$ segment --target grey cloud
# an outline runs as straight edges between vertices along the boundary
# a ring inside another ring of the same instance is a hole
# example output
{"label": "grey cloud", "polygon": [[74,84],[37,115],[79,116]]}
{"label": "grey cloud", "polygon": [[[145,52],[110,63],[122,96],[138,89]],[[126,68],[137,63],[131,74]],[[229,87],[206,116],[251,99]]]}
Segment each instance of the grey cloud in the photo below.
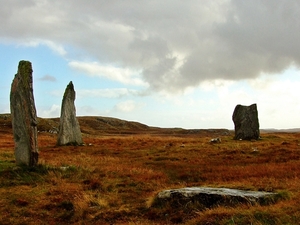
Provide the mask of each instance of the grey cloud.
{"label": "grey cloud", "polygon": [[[202,0],[189,0],[143,1],[133,0],[123,1],[119,0],[113,1],[56,0],[34,1],[28,1],[29,5],[24,5],[23,1],[8,1],[0,0],[5,9],[0,8],[0,17],[4,22],[0,29],[0,39],[10,39],[21,42],[33,40],[50,41],[59,45],[67,45],[89,56],[81,58],[96,58],[99,64],[113,64],[143,71],[142,76],[149,84],[151,89],[175,92],[183,90],[187,87],[198,86],[202,81],[218,79],[234,80],[254,78],[259,76],[262,72],[271,74],[280,72],[292,65],[300,66],[300,20],[299,16],[300,4],[299,0],[285,0],[278,2],[270,0],[263,1],[259,0],[244,1],[236,0],[227,1],[221,0],[210,1]],[[66,57],[79,61],[82,59],[70,51]]]}
{"label": "grey cloud", "polygon": [[56,82],[57,81],[55,77],[50,75],[44,75],[44,76],[39,78],[40,81],[45,81]]}
{"label": "grey cloud", "polygon": [[247,69],[252,66],[257,68],[251,74],[262,72],[271,72],[269,73],[279,72],[287,67],[293,62],[299,64],[300,54],[300,46],[297,40],[300,38],[300,26],[299,15],[300,5],[299,1],[288,0],[279,2],[269,1],[240,1],[234,0],[232,3],[232,8],[228,13],[226,23],[218,24],[214,31],[217,36],[233,55],[238,55],[241,61],[248,61],[249,66],[245,68]]}
{"label": "grey cloud", "polygon": [[[143,74],[146,81],[151,84],[151,88],[155,89],[156,90],[164,89],[166,87],[171,83],[172,83],[170,87],[168,87],[168,89],[172,89],[173,85],[175,85],[177,77],[174,77],[175,73],[177,76],[177,73],[173,70],[176,60],[176,58],[164,58],[159,61],[159,63],[155,64],[155,65],[145,69]],[[170,80],[173,76],[173,79],[170,83]]]}
{"label": "grey cloud", "polygon": [[144,40],[140,38],[135,38],[129,45],[129,50],[132,51],[136,52],[137,60],[139,60],[139,63],[146,66],[148,65],[155,64],[161,59],[165,58],[165,57],[170,51],[168,47],[167,41],[158,37],[149,37],[148,39]]}

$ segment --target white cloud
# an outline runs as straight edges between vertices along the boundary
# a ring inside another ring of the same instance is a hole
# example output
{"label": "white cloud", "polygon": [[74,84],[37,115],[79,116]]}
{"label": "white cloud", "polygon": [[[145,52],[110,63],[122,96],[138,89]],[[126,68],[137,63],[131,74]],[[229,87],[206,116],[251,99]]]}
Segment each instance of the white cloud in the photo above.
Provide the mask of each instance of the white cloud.
{"label": "white cloud", "polygon": [[97,97],[106,98],[118,98],[130,96],[136,96],[140,95],[140,92],[137,91],[132,89],[122,88],[113,88],[109,89],[92,89],[78,90],[76,91],[77,93],[78,98],[86,97],[91,98]]}
{"label": "white cloud", "polygon": [[139,76],[139,71],[135,71],[128,68],[119,68],[112,66],[107,65],[105,66],[101,65],[96,62],[91,63],[74,61],[69,63],[70,67],[76,70],[82,71],[90,75],[91,76],[95,76],[104,77],[108,79],[116,81],[124,84],[131,85],[142,86],[146,86],[146,83],[142,81],[142,80]]}
{"label": "white cloud", "polygon": [[[25,39],[17,40],[13,40],[8,41],[8,40],[3,41],[3,42],[11,44],[11,42],[16,43],[16,44],[19,48],[20,46],[29,47],[47,46],[49,48],[54,52],[59,55],[64,56],[68,53],[67,52],[63,45],[56,43],[53,41],[41,39],[31,38],[23,38]],[[0,39],[1,41],[1,36]]]}
{"label": "white cloud", "polygon": [[142,104],[136,102],[132,100],[126,100],[128,101],[124,101],[119,103],[115,105],[114,110],[115,110],[119,112],[127,112],[125,113],[131,112],[143,106],[142,105]]}
{"label": "white cloud", "polygon": [[41,44],[43,44],[47,46],[55,52],[62,56],[64,56],[68,53],[67,52],[64,47],[60,44],[57,44],[52,41],[46,40],[47,41],[42,41]]}
{"label": "white cloud", "polygon": [[298,88],[300,84],[299,78],[293,81],[289,79],[288,74],[284,74],[277,77],[278,79],[271,80],[268,76],[261,77],[247,82],[236,82],[224,87],[224,89],[218,92],[218,97],[219,101],[217,104],[217,108],[218,112],[214,112],[218,115],[226,115],[226,118],[231,118],[234,109],[237,104],[248,105],[255,103],[257,103],[260,124],[261,128],[280,128],[299,127],[300,123],[300,119],[297,120],[300,109],[298,98]]}
{"label": "white cloud", "polygon": [[44,108],[38,109],[38,113],[37,111],[38,117],[48,118],[51,118],[60,117],[60,106],[55,104],[54,104],[49,108]]}
{"label": "white cloud", "polygon": [[[156,0],[142,3],[136,0],[125,1],[89,2],[82,0],[73,1],[69,0],[61,1],[57,0],[29,1],[25,4],[21,1],[8,1],[0,0],[1,5],[0,16],[2,23],[0,30],[0,41],[5,42],[26,43],[30,45],[44,44],[59,54],[71,60],[71,66],[93,76],[102,76],[126,84],[142,85],[149,84],[153,90],[166,90],[172,93],[184,90],[189,87],[196,87],[202,82],[218,79],[233,80],[250,79],[258,77],[262,73],[272,74],[281,72],[293,64],[300,66],[300,38],[298,13],[300,9],[300,3],[296,0],[285,1],[278,3],[256,0],[251,1],[225,0],[208,1],[204,0],[196,1],[167,0],[163,2]],[[82,63],[85,58],[95,59],[95,63]],[[82,52],[79,55],[73,52]],[[75,49],[70,51],[65,49]]]}

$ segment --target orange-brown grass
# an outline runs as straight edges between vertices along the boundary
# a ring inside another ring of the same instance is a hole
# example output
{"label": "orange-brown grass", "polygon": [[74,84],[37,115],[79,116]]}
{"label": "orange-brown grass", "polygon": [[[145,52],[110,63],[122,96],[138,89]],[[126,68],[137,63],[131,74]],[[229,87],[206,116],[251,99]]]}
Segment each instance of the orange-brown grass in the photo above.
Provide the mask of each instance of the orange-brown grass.
{"label": "orange-brown grass", "polygon": [[[40,154],[39,159],[39,164],[36,168],[16,167],[14,160],[12,135],[8,132],[2,132],[0,138],[0,224],[161,224],[272,224],[297,224],[300,220],[300,177],[300,133],[285,133],[263,134],[261,141],[234,141],[230,135],[222,137],[222,143],[216,144],[208,143],[212,137],[200,135],[162,136],[146,134],[138,135],[106,136],[84,135],[85,146],[70,146],[56,147],[56,135],[47,133],[40,133],[38,137]],[[274,205],[260,206],[217,207],[205,210],[185,206],[181,209],[176,209],[171,206],[167,208],[151,208],[151,202],[158,192],[165,189],[186,187],[188,186],[203,186],[237,188],[245,190],[253,190],[272,191],[280,193],[283,198]]]}

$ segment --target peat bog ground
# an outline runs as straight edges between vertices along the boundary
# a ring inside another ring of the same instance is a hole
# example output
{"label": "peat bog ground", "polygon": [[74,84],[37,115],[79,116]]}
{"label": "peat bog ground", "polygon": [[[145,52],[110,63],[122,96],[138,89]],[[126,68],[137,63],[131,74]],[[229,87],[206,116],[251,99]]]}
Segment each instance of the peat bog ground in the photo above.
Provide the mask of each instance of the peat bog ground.
{"label": "peat bog ground", "polygon": [[[36,168],[16,167],[14,159],[14,145],[9,117],[1,116],[0,124],[0,224],[144,224],[185,224],[189,225],[204,224],[300,224],[300,133],[263,133],[260,141],[233,141],[233,133],[225,130],[194,130],[150,128],[145,125],[104,118],[78,118],[83,134],[84,146],[56,146],[56,134],[47,132],[57,123],[57,119],[48,120],[40,119],[38,140],[39,144],[39,164]],[[159,207],[151,207],[157,193],[166,189],[188,187],[193,186],[219,187],[234,188],[244,190],[263,191],[280,193],[281,200],[272,205],[252,205],[242,204],[237,207],[218,206],[207,209],[200,208],[195,204],[188,204],[181,207],[166,205]],[[223,142],[211,145],[210,139],[220,137]]]}

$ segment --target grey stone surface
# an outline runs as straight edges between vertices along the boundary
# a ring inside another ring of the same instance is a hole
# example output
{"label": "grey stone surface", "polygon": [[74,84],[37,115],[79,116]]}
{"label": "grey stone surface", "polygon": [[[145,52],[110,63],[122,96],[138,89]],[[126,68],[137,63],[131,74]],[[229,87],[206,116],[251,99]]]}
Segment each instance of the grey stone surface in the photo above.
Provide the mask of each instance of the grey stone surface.
{"label": "grey stone surface", "polygon": [[257,105],[255,104],[251,104],[253,105],[247,106],[237,105],[234,110],[232,118],[234,123],[235,129],[235,135],[234,139],[237,140],[252,140],[250,139],[258,140],[260,137],[259,123],[258,116]]}
{"label": "grey stone surface", "polygon": [[80,129],[79,123],[76,117],[76,111],[74,102],[75,100],[76,95],[72,81],[66,87],[62,102],[61,111],[59,130],[58,134],[57,145],[83,145],[82,136]]}
{"label": "grey stone surface", "polygon": [[30,166],[34,166],[38,163],[38,159],[37,132],[37,119],[36,110],[33,93],[32,71],[33,73],[31,62],[27,61],[20,61],[18,67],[18,71],[13,80],[11,87],[10,99],[10,103],[12,122],[13,133],[15,145],[15,156],[17,165],[24,164]]}
{"label": "grey stone surface", "polygon": [[259,204],[266,204],[272,202],[273,198],[277,193],[264,192],[254,191],[247,191],[235,189],[223,188],[199,187],[188,187],[186,188],[166,190],[159,193],[156,198],[155,204],[159,205],[167,203],[170,203],[175,206],[183,206],[191,202],[196,203],[204,207],[211,207],[215,206],[222,205],[232,206],[240,204],[252,204],[250,205]]}
{"label": "grey stone surface", "polygon": [[221,138],[217,137],[218,138],[214,138],[210,140],[210,143],[221,143]]}

